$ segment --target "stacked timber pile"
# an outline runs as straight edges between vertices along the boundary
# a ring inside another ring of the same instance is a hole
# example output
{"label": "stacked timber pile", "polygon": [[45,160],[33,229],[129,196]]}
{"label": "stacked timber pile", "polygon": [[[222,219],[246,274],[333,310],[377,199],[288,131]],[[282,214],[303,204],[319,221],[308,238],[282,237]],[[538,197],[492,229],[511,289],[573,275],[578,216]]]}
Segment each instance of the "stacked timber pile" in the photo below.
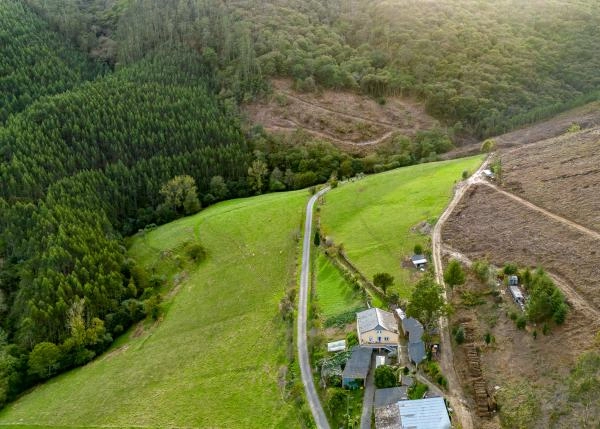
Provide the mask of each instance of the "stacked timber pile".
{"label": "stacked timber pile", "polygon": [[469,370],[469,374],[474,392],[474,397],[476,404],[476,412],[479,417],[490,417],[492,412],[495,408],[495,403],[489,394],[486,383],[483,377],[481,366],[481,359],[473,341],[475,337],[474,329],[471,326],[464,324],[463,328],[465,332],[465,337],[467,341],[465,344],[465,351]]}

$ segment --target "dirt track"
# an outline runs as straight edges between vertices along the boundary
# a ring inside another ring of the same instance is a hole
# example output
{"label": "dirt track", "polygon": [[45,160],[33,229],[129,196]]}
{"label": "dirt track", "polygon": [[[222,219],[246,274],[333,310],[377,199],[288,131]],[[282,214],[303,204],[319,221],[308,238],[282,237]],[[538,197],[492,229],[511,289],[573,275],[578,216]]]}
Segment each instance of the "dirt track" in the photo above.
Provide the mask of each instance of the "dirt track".
{"label": "dirt track", "polygon": [[511,150],[502,154],[502,161],[505,190],[515,194],[547,210],[600,233],[600,127],[576,133],[572,133]]}
{"label": "dirt track", "polygon": [[[469,429],[474,428],[473,418],[463,391],[462,386],[456,373],[448,322],[445,317],[440,319],[441,355],[440,360],[441,368],[449,383],[452,388],[447,397],[454,410],[457,420],[459,420],[463,429]],[[432,254],[436,279],[438,283],[444,287],[444,297],[447,302],[448,299],[444,285],[442,257],[442,243],[441,232],[445,223],[463,197],[466,191],[468,190],[481,174],[482,170],[486,168],[489,158],[488,158],[471,177],[465,181],[459,183],[457,187],[453,198],[439,219],[434,228],[432,235]]]}
{"label": "dirt track", "polygon": [[366,151],[370,147],[376,146],[387,141],[396,133],[409,136],[413,135],[419,130],[437,127],[437,121],[426,114],[423,105],[413,100],[396,97],[388,97],[384,106],[369,97],[351,92],[323,90],[317,93],[299,93],[293,90],[291,80],[279,79],[272,81],[274,93],[270,100],[249,104],[245,109],[250,122],[260,124],[268,131],[290,133],[300,130],[314,136],[331,142],[348,150]]}

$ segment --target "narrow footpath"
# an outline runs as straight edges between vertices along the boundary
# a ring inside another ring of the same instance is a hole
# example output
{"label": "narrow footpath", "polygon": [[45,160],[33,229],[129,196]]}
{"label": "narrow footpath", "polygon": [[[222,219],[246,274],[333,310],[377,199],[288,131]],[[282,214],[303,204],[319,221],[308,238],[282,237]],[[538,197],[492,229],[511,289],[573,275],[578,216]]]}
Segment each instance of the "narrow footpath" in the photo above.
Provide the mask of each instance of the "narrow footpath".
{"label": "narrow footpath", "polygon": [[361,418],[361,429],[371,429],[371,422],[373,410],[374,403],[375,387],[374,378],[376,355],[374,352],[371,357],[371,361],[370,368],[365,384],[363,399],[363,404]]}

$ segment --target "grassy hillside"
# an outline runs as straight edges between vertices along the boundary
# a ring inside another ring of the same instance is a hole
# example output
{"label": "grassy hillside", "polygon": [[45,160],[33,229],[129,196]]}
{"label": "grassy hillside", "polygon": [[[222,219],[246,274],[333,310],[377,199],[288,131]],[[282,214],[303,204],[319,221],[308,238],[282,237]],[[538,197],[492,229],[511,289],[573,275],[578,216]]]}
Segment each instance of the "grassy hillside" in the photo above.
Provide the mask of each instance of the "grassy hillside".
{"label": "grassy hillside", "polygon": [[339,270],[322,254],[318,254],[316,261],[316,287],[319,305],[324,316],[328,318],[357,309],[362,306],[366,306],[359,292],[353,289],[349,282],[345,279]]}
{"label": "grassy hillside", "polygon": [[[284,330],[278,311],[278,303],[293,272],[296,261],[296,237],[306,199],[305,191],[224,202],[197,215],[171,223],[133,239],[129,254],[147,268],[171,279],[183,279],[178,288],[168,294],[172,296],[163,321],[155,326],[147,326],[143,335],[128,334],[117,341],[110,352],[84,367],[62,375],[37,388],[3,410],[0,416],[0,425],[41,425],[45,427],[72,426],[102,426],[250,428],[299,427],[297,409],[283,401],[278,382],[278,370],[284,363]],[[185,243],[197,238],[207,251],[207,259],[194,270],[186,256]]]}
{"label": "grassy hillside", "polygon": [[420,222],[426,220],[435,220],[441,213],[451,197],[454,183],[461,179],[461,174],[465,170],[472,172],[480,165],[481,156],[412,166],[365,178],[361,180],[344,184],[329,193],[321,210],[322,228],[326,235],[332,236],[336,244],[342,243],[349,258],[371,279],[376,272],[388,272],[395,277],[396,283],[393,289],[403,297],[408,297],[411,290],[411,270],[401,268],[402,260],[411,256],[415,244],[420,243],[425,246],[427,238],[411,229]]}

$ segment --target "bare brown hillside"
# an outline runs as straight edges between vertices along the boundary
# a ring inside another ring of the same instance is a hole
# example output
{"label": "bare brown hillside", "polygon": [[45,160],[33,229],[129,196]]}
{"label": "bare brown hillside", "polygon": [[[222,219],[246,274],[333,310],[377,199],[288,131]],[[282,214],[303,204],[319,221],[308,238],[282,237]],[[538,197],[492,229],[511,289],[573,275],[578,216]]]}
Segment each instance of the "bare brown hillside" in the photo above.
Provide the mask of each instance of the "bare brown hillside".
{"label": "bare brown hillside", "polygon": [[[451,320],[455,327],[461,323],[480,354],[483,377],[489,390],[498,394],[500,406],[517,407],[524,397],[533,398],[533,404],[540,404],[531,423],[526,426],[534,428],[563,427],[555,425],[558,420],[563,424],[576,424],[579,416],[570,413],[564,383],[577,359],[585,351],[594,347],[594,339],[600,328],[600,300],[597,295],[600,288],[600,254],[596,250],[600,244],[600,240],[529,208],[487,186],[479,185],[469,191],[446,222],[442,232],[444,243],[473,260],[486,259],[498,266],[513,261],[521,266],[542,267],[552,276],[567,298],[571,310],[564,325],[553,327],[549,335],[543,335],[541,327],[528,326],[524,331],[517,329],[509,314],[521,312],[504,289],[497,298],[488,290],[472,280],[453,293],[452,300],[456,311]],[[457,352],[455,366],[467,368],[467,362]],[[488,332],[496,340],[489,346],[485,344],[484,337]],[[529,177],[523,167],[523,180]],[[466,384],[468,374],[463,372],[463,379]],[[502,397],[503,392],[511,393]]]}
{"label": "bare brown hillside", "polygon": [[[498,136],[494,138],[497,143],[499,149],[506,149],[527,145],[548,139],[563,135],[572,124],[577,124],[583,129],[595,128],[600,126],[600,102],[594,102],[562,113],[545,121],[523,127],[507,133]],[[466,156],[478,153],[480,149],[480,143],[474,139],[470,140],[466,139],[464,143],[452,151],[442,156],[446,159]]]}
{"label": "bare brown hillside", "polygon": [[546,209],[595,230],[600,232],[600,127],[576,133],[571,133],[555,138],[524,146],[502,153],[503,176],[505,189]]}
{"label": "bare brown hillside", "polygon": [[272,81],[273,93],[267,101],[257,102],[247,105],[245,111],[250,122],[261,125],[268,131],[278,133],[290,133],[300,130],[333,143],[345,149],[354,150],[368,149],[388,140],[396,133],[412,137],[418,130],[434,128],[438,122],[425,113],[423,105],[413,100],[397,97],[388,97],[382,106],[370,97],[351,92],[326,90],[312,93],[301,93],[294,91],[290,80],[280,79]]}

